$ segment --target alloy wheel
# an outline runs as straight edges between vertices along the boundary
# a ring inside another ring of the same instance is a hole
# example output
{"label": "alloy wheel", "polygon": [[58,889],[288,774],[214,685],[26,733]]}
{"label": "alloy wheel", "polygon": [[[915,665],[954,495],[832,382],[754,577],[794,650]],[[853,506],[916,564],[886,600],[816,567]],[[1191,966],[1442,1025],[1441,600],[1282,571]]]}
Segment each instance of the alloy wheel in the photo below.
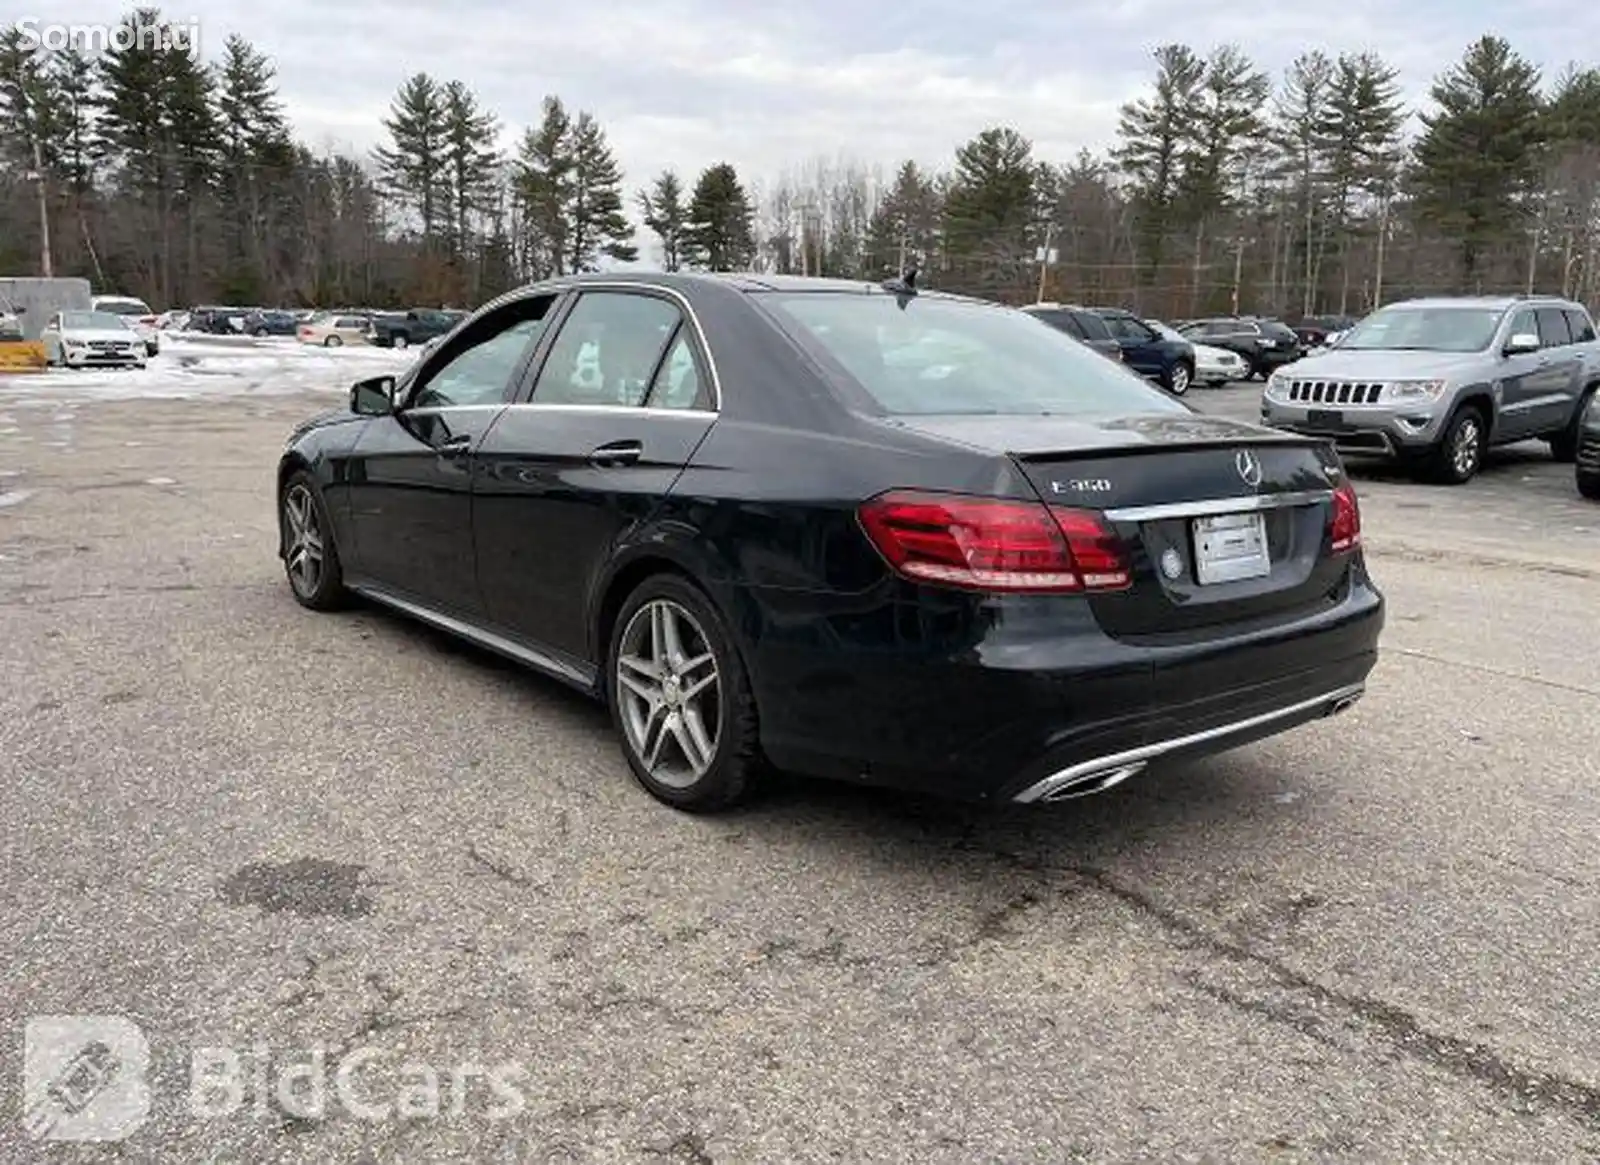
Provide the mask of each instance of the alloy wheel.
{"label": "alloy wheel", "polygon": [[652,778],[668,788],[687,789],[703,778],[717,756],[721,718],[722,679],[716,656],[701,625],[687,609],[670,599],[657,598],[638,608],[624,628],[616,658],[615,693],[628,746]]}
{"label": "alloy wheel", "polygon": [[308,598],[315,595],[323,579],[325,560],[323,536],[316,502],[307,486],[297,483],[284,494],[283,509],[288,535],[286,567],[291,584],[299,595]]}
{"label": "alloy wheel", "polygon": [[1170,391],[1175,395],[1184,395],[1189,389],[1191,380],[1188,367],[1181,363],[1174,366],[1170,374]]}
{"label": "alloy wheel", "polygon": [[1466,479],[1476,472],[1481,456],[1482,434],[1478,419],[1470,413],[1463,417],[1456,430],[1451,449],[1451,460],[1454,471],[1459,478]]}

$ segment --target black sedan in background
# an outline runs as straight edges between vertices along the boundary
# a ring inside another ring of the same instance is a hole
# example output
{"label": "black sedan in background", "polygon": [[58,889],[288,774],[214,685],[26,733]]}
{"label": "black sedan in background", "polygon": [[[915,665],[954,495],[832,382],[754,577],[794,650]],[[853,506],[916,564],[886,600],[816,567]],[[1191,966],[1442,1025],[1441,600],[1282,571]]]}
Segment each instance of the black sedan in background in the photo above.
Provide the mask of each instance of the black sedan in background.
{"label": "black sedan in background", "polygon": [[1244,359],[1250,377],[1269,378],[1272,372],[1304,356],[1304,348],[1294,330],[1280,321],[1255,317],[1228,316],[1186,322],[1178,326],[1179,333],[1191,341],[1235,352]]}
{"label": "black sedan in background", "polygon": [[1082,345],[1012,309],[915,289],[913,277],[879,285],[760,276],[602,273],[527,286],[481,309],[404,374],[355,384],[347,408],[301,425],[282,454],[277,483],[281,554],[294,595],[306,608],[330,609],[354,592],[517,660],[607,701],[630,768],[650,794],[683,809],[707,810],[731,803],[763,766],[983,801],[1045,802],[1107,789],[1155,762],[1222,750],[1342,711],[1360,696],[1374,662],[1385,606],[1364,565],[1357,496],[1328,444],[1197,413]]}

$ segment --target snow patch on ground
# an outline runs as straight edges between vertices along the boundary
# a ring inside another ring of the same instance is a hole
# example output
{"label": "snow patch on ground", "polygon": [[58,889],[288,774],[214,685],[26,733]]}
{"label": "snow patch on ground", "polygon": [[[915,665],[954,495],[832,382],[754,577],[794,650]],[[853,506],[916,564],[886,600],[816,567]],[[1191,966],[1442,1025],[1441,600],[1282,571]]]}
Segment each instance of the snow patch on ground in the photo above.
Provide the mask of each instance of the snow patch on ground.
{"label": "snow patch on ground", "polygon": [[53,407],[80,402],[255,396],[291,396],[310,393],[343,398],[357,379],[401,372],[417,358],[415,352],[352,345],[333,349],[300,344],[292,338],[227,337],[165,332],[160,353],[143,369],[49,369],[41,373],[0,375],[0,401],[8,407]]}

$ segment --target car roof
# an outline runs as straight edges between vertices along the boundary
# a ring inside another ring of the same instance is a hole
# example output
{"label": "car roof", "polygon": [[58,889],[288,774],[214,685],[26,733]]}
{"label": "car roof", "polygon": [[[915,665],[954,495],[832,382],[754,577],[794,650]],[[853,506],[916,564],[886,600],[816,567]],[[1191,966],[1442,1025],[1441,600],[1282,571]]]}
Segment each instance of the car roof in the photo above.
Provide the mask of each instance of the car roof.
{"label": "car roof", "polygon": [[1413,309],[1456,307],[1475,307],[1501,311],[1520,306],[1539,306],[1569,308],[1580,308],[1578,303],[1558,296],[1540,295],[1488,295],[1484,296],[1447,296],[1423,297],[1389,303],[1385,307]]}
{"label": "car roof", "polygon": [[[508,303],[525,295],[546,294],[589,286],[629,285],[673,291],[691,297],[698,291],[729,291],[751,295],[771,293],[811,293],[856,294],[867,296],[894,294],[882,283],[822,277],[759,273],[676,272],[616,270],[571,274],[524,285],[502,295],[493,303]],[[930,288],[917,288],[918,297],[946,301],[957,301],[999,308],[1005,306],[991,301]]]}

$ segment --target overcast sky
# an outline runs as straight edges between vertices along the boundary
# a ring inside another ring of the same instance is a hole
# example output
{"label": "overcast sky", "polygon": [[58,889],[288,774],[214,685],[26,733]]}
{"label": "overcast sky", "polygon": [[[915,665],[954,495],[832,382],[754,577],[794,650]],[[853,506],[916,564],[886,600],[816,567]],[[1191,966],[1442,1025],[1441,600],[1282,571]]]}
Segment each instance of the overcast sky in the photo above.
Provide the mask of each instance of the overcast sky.
{"label": "overcast sky", "polygon": [[[371,148],[395,88],[405,75],[418,70],[467,83],[506,122],[509,141],[552,92],[601,119],[633,187],[668,165],[690,176],[713,161],[731,160],[747,178],[769,178],[787,164],[841,153],[890,166],[903,157],[944,164],[958,144],[989,124],[1009,123],[1033,139],[1042,158],[1066,161],[1080,148],[1102,149],[1113,137],[1118,105],[1139,94],[1152,75],[1150,51],[1163,41],[1183,41],[1202,51],[1219,42],[1235,41],[1276,76],[1297,53],[1318,46],[1330,52],[1371,48],[1400,68],[1408,91],[1420,100],[1432,78],[1483,31],[1500,32],[1554,75],[1577,53],[1600,43],[1600,11],[1549,0],[1370,0],[1283,6],[1204,0],[1124,0],[1106,7],[1049,0],[877,0],[867,3],[838,0],[604,0],[535,4],[505,0],[273,0],[196,0],[190,9],[162,7],[170,19],[199,19],[202,51],[212,56],[229,33],[242,33],[275,60],[289,113],[301,138],[313,147]],[[84,23],[113,20],[130,6],[106,0],[0,0],[0,14]]]}

